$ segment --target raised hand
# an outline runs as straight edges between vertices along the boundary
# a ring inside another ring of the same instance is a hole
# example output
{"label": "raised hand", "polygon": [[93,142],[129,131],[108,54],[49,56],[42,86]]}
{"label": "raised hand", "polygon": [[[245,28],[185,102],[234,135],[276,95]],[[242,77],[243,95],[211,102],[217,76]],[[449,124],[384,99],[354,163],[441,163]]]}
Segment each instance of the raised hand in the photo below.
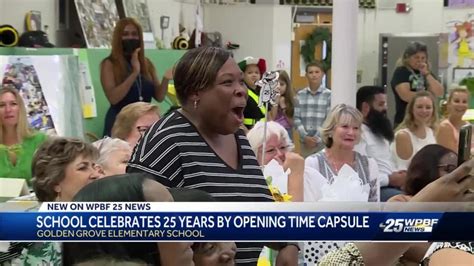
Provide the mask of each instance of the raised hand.
{"label": "raised hand", "polygon": [[139,51],[140,53],[141,48],[137,48],[133,53],[132,55],[131,62],[133,72],[137,74],[140,73],[141,69],[140,61],[139,61],[138,57]]}

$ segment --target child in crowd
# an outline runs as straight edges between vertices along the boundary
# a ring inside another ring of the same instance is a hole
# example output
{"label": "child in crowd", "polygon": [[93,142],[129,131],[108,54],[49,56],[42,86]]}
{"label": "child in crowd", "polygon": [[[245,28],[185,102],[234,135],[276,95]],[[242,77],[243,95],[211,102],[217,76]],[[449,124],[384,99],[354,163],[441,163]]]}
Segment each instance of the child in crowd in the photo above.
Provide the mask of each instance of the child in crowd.
{"label": "child in crowd", "polygon": [[279,90],[280,96],[277,102],[277,106],[274,106],[271,110],[271,116],[273,120],[283,126],[287,131],[291,140],[293,137],[293,132],[294,100],[294,94],[289,76],[287,72],[283,70],[279,70]]}
{"label": "child in crowd", "polygon": [[296,101],[294,113],[294,123],[300,137],[301,144],[301,156],[306,157],[314,153],[323,148],[323,144],[320,138],[320,134],[319,130],[331,108],[331,92],[322,82],[325,71],[321,62],[314,62],[306,65],[306,76],[309,86],[299,91],[296,96]]}
{"label": "child in crowd", "polygon": [[247,104],[244,110],[244,125],[250,130],[255,124],[255,123],[264,118],[266,113],[266,108],[258,106],[260,93],[259,88],[255,85],[256,81],[260,80],[262,75],[266,70],[266,63],[264,59],[260,58],[246,57],[245,59],[238,63],[239,68],[241,69],[244,74],[244,83],[248,90],[247,91],[248,95]]}

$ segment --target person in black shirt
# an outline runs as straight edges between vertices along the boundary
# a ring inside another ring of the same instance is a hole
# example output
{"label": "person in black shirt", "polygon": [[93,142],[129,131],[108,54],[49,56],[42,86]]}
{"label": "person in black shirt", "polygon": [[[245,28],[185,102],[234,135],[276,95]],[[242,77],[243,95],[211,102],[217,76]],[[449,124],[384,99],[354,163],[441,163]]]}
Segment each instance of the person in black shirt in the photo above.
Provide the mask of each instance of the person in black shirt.
{"label": "person in black shirt", "polygon": [[399,59],[391,81],[391,85],[395,98],[396,108],[396,112],[394,120],[394,128],[396,128],[402,121],[405,115],[405,111],[407,104],[414,96],[417,91],[429,90],[434,96],[439,97],[443,95],[444,89],[438,80],[434,77],[429,68],[427,46],[421,42],[411,42],[404,51],[403,56]]}

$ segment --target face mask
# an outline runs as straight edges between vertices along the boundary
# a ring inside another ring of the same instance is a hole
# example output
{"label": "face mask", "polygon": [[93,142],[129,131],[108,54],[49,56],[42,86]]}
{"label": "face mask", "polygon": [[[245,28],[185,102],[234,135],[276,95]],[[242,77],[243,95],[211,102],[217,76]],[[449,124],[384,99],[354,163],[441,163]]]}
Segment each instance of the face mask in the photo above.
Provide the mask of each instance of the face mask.
{"label": "face mask", "polygon": [[127,54],[131,55],[136,49],[140,47],[140,40],[136,39],[125,39],[127,40],[122,40],[123,51],[126,55]]}

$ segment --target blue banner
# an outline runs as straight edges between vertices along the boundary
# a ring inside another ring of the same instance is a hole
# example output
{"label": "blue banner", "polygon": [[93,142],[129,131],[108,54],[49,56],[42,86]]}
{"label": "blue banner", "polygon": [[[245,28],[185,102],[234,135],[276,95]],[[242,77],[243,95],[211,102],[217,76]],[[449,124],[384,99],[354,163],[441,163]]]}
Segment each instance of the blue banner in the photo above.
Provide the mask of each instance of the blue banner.
{"label": "blue banner", "polygon": [[429,212],[423,213],[388,213],[380,212],[368,213],[340,212],[336,213],[278,212],[220,212],[216,213],[190,212],[106,212],[102,213],[94,212],[12,212],[8,213],[0,213],[0,240],[7,241],[112,241],[116,240],[151,241],[215,241],[224,240],[247,241],[295,241],[314,240],[369,241],[453,241],[474,240],[474,213]]}

